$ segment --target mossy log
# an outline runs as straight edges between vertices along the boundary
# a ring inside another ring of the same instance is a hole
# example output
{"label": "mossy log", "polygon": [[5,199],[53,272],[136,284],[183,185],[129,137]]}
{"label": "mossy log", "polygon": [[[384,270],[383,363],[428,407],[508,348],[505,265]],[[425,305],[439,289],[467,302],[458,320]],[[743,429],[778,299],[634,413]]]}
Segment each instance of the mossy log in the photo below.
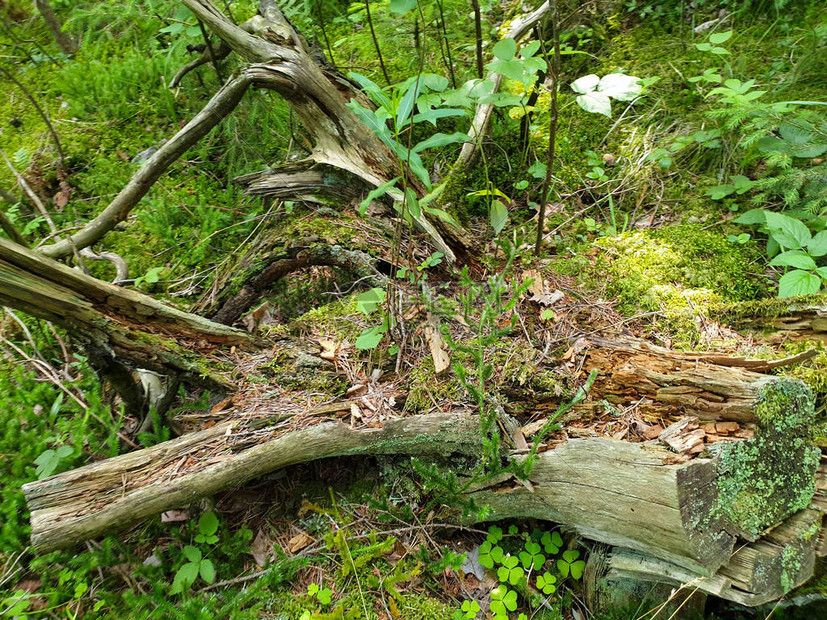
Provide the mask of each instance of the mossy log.
{"label": "mossy log", "polygon": [[211,368],[205,357],[219,346],[250,345],[253,339],[244,332],[176,309],[143,294],[100,281],[5,239],[0,238],[0,304],[52,322],[67,329],[75,339],[104,357],[165,374],[181,375],[197,383],[215,384],[224,382]]}
{"label": "mossy log", "polygon": [[[673,586],[684,586],[684,595],[698,591],[749,606],[761,605],[778,599],[808,580],[813,574],[816,544],[822,519],[821,511],[803,510],[768,532],[758,541],[738,547],[728,562],[712,575],[704,575],[646,553],[618,547],[608,549],[599,547],[590,555],[586,572],[586,585],[587,599],[591,609],[603,609],[617,607],[624,593],[634,596],[653,591],[653,584],[667,584]],[[661,601],[650,599],[651,604],[662,603],[673,594],[665,592]]]}
{"label": "mossy log", "polygon": [[719,305],[710,309],[709,313],[711,317],[736,329],[764,333],[771,339],[783,339],[827,341],[827,300],[822,296],[806,296],[792,299],[775,299]]}

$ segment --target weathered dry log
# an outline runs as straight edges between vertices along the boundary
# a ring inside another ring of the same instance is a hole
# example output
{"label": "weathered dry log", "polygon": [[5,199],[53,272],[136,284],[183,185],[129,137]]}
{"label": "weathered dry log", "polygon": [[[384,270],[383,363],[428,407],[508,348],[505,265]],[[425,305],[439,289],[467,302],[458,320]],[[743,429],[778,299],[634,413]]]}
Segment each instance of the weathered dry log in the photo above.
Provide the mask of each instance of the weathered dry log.
{"label": "weathered dry log", "polygon": [[589,559],[587,596],[594,610],[616,605],[619,592],[640,592],[650,588],[638,584],[664,583],[683,586],[687,593],[698,591],[749,606],[756,606],[779,599],[794,588],[806,582],[813,574],[817,533],[821,526],[822,514],[814,510],[803,510],[765,534],[761,540],[739,547],[728,562],[713,575],[705,575],[646,553],[617,547],[607,551],[599,549]]}
{"label": "weathered dry log", "polygon": [[[480,447],[477,418],[467,415],[438,414],[391,420],[381,428],[357,430],[337,422],[319,424],[291,432],[267,441],[266,436],[274,433],[266,425],[275,423],[273,417],[255,422],[240,418],[148,448],[24,485],[23,490],[31,511],[32,545],[39,552],[68,547],[115,529],[126,528],[145,518],[235,486],[284,466],[327,457],[360,454],[449,454],[453,452],[475,453]],[[280,416],[287,419],[298,412],[295,406],[284,408]]]}
{"label": "weathered dry log", "polygon": [[100,281],[9,241],[0,238],[0,305],[11,307],[52,322],[69,330],[77,340],[106,358],[111,358],[165,374],[181,374],[197,383],[224,383],[204,362],[203,356],[221,345],[249,345],[253,339],[246,333],[173,308],[143,294]]}
{"label": "weathered dry log", "polygon": [[710,309],[709,316],[736,329],[766,333],[770,339],[783,339],[827,341],[827,304],[822,296],[809,296],[795,299],[772,299],[759,301],[718,305]]}

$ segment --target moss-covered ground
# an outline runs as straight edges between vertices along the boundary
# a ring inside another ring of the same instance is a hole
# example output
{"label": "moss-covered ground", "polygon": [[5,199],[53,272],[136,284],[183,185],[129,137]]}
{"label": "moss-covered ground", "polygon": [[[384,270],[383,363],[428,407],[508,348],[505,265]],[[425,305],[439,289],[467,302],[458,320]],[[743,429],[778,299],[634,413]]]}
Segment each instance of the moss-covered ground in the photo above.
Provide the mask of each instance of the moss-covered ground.
{"label": "moss-covered ground", "polygon": [[[151,520],[122,536],[104,538],[79,549],[34,557],[28,549],[29,526],[21,484],[129,450],[117,433],[134,431],[80,353],[63,353],[70,336],[24,318],[31,337],[6,315],[0,330],[0,615],[40,617],[183,618],[362,618],[420,620],[454,618],[471,584],[458,555],[484,540],[485,533],[438,528],[424,486],[408,461],[345,459],[292,468],[202,505]],[[735,174],[758,178],[766,162],[745,157],[737,127],[709,114],[721,105],[689,79],[717,66],[729,79],[755,79],[770,100],[824,100],[827,89],[827,15],[821,1],[709,0],[687,3],[634,0],[591,4],[560,2],[565,23],[554,177],[543,256],[521,253],[516,266],[537,269],[579,299],[605,301],[638,331],[683,348],[716,346],[703,327],[711,316],[726,325],[725,303],[750,302],[739,311],[773,313],[779,270],[767,267],[766,238],[732,222],[751,206],[748,193],[714,201],[706,192]],[[80,47],[74,58],[61,54],[28,2],[1,2],[0,148],[46,204],[57,227],[72,231],[103,208],[138,169],[148,149],[156,148],[198,111],[222,83],[209,64],[188,75],[177,90],[167,85],[203,38],[193,19],[170,0],[54,0],[52,5]],[[244,196],[232,178],[301,156],[304,137],[285,103],[270,93],[251,89],[236,111],[171,167],[132,213],[98,248],[116,252],[128,260],[130,285],[189,308],[222,283],[237,287],[261,265],[238,265],[238,254],[277,231],[277,251],[307,235],[382,255],[353,223],[353,204],[343,219],[333,210]],[[472,4],[459,0],[419,2],[424,25],[391,13],[388,0],[371,1],[372,29],[363,2],[279,2],[292,21],[343,71],[355,70],[385,85],[372,28],[391,82],[403,81],[421,68],[462,82],[475,76]],[[481,164],[452,183],[453,213],[489,244],[488,198],[464,194],[494,188],[508,196],[509,225],[503,233],[527,248],[533,241],[535,206],[542,181],[527,170],[545,157],[549,129],[548,90],[541,91],[531,118],[498,109]],[[360,313],[353,293],[364,289],[344,272],[323,268],[283,279],[271,293],[278,324],[263,328],[271,337],[290,336],[353,342],[372,319]],[[523,394],[541,403],[573,395],[565,379],[543,368],[537,352],[492,346],[497,391],[513,397],[517,411]],[[587,113],[576,104],[569,83],[583,75],[615,72],[657,79],[636,103],[614,102],[612,118]],[[453,373],[436,376],[430,356],[421,355],[402,374],[406,412],[419,413],[466,400]],[[32,246],[49,235],[49,224],[22,194],[9,167],[0,164],[0,188],[15,200],[0,207]],[[813,435],[826,447],[827,354],[819,344],[816,358],[782,372],[805,381],[817,396]],[[778,481],[750,490],[735,473],[724,493],[746,529]],[[189,544],[216,566],[218,587],[199,579],[187,594],[170,594]],[[572,580],[545,604],[532,607],[532,619],[570,619],[581,591]],[[707,39],[692,28],[719,15],[730,11],[716,31],[734,30],[724,56],[701,51],[693,45]],[[516,3],[482,2],[485,41],[520,10]],[[311,369],[296,380],[326,396],[338,396],[348,385]],[[719,139],[674,150],[665,169],[654,155],[699,130],[720,129]],[[220,516],[217,542],[197,542],[199,514],[213,510]],[[385,343],[357,359],[367,367],[393,370],[395,358]],[[428,169],[446,169],[456,154],[456,146],[424,153]],[[728,455],[731,469],[749,474],[752,443]],[[285,361],[276,357],[257,380],[286,382]],[[795,355],[814,345],[797,341],[756,355]],[[53,138],[29,96],[37,101],[59,138],[66,164],[60,167]],[[111,281],[115,269],[104,261],[85,261],[91,274]],[[237,22],[253,14],[255,2],[227,2]],[[817,457],[797,439],[779,459]],[[749,611],[720,605],[714,618],[754,618]],[[827,573],[823,568],[801,595],[825,592]],[[502,255],[489,245],[482,269],[498,270]],[[465,119],[445,118],[437,126],[443,132],[464,130]],[[169,431],[159,429],[135,440],[147,444],[165,439]],[[307,593],[311,583],[332,590],[332,601]],[[820,617],[778,608],[772,618]],[[636,618],[644,611],[637,606],[607,618]],[[222,61],[222,78],[238,68],[239,60]],[[46,381],[40,360],[60,373]],[[559,355],[566,347],[554,341],[546,354]],[[535,524],[514,524],[518,532],[529,532]],[[182,387],[182,401],[198,400]],[[794,485],[803,495],[809,481]]]}

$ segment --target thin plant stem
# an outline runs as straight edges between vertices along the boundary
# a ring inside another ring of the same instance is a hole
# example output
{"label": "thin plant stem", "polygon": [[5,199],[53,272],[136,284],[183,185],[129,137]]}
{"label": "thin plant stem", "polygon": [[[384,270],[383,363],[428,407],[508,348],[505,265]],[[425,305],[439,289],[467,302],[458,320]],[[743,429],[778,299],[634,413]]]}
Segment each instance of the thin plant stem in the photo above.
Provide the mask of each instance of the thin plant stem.
{"label": "thin plant stem", "polygon": [[560,68],[560,51],[559,18],[557,0],[550,0],[550,15],[549,19],[553,32],[554,56],[551,62],[545,48],[545,36],[540,37],[543,54],[546,59],[548,73],[551,77],[550,110],[549,139],[546,164],[546,173],[540,195],[537,235],[535,247],[535,254],[540,255],[542,243],[546,208],[551,182],[553,167],[555,160],[555,146],[558,115],[557,103],[558,95],[558,87]]}
{"label": "thin plant stem", "polygon": [[365,0],[366,14],[372,38],[379,62],[381,70],[387,84],[390,85],[391,81],[385,66],[378,40],[375,33],[373,22],[370,9],[370,0]]}
{"label": "thin plant stem", "polygon": [[214,49],[202,21],[198,19],[198,24],[203,38],[209,54],[211,63],[213,66],[219,81],[223,83],[224,81],[218,62],[218,59],[214,51]]}
{"label": "thin plant stem", "polygon": [[336,66],[331,45],[328,38],[325,26],[324,17],[321,0],[316,0],[316,7],[318,15],[319,25],[328,53],[331,66],[336,70]]}
{"label": "thin plant stem", "polygon": [[453,89],[457,87],[456,80],[453,68],[453,63],[446,25],[444,10],[444,6],[442,0],[437,0],[437,6],[440,14],[440,18],[442,35],[442,39],[444,42],[447,59],[444,59],[449,72],[450,77]]}
{"label": "thin plant stem", "polygon": [[482,47],[483,43],[482,34],[482,27],[481,12],[479,0],[472,0],[472,5],[474,13],[475,33],[476,66],[477,72],[477,77],[481,79],[484,77],[483,58],[483,52]]}

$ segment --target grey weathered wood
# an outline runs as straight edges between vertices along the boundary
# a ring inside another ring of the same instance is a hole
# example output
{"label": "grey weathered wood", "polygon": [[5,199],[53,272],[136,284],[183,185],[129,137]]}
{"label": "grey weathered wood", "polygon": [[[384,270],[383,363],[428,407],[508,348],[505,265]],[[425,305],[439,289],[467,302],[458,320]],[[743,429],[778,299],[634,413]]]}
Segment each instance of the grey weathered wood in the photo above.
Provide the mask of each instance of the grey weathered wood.
{"label": "grey weathered wood", "polygon": [[609,544],[641,550],[704,574],[712,574],[731,557],[736,537],[727,532],[728,522],[715,514],[717,469],[711,459],[697,459],[686,464],[674,465],[674,454],[660,447],[599,438],[570,440],[558,448],[541,454],[530,475],[532,491],[521,484],[512,484],[506,489],[476,491],[472,495],[478,503],[490,507],[490,519],[534,517],[572,526],[583,536]]}
{"label": "grey weathered wood", "polygon": [[713,575],[704,575],[646,553],[617,547],[608,552],[605,558],[598,555],[588,562],[601,565],[586,571],[598,573],[591,576],[590,602],[596,602],[619,581],[661,583],[683,586],[688,591],[696,590],[748,606],[758,606],[778,599],[805,582],[813,575],[816,542],[822,516],[818,511],[804,510],[791,517],[785,522],[767,533],[764,539],[739,547],[730,560]]}
{"label": "grey weathered wood", "polygon": [[[477,418],[467,415],[436,414],[391,420],[381,428],[357,430],[340,423],[322,423],[286,434],[239,451],[233,445],[249,429],[242,417],[184,437],[24,485],[23,489],[31,512],[32,546],[38,553],[68,547],[115,529],[124,529],[152,515],[188,504],[198,499],[235,486],[285,466],[327,457],[360,454],[449,454],[453,452],[473,453],[481,448]],[[210,457],[198,456],[210,446]],[[158,470],[170,472],[159,476]]]}
{"label": "grey weathered wood", "polygon": [[248,345],[254,340],[244,332],[176,309],[139,292],[122,288],[93,278],[7,240],[0,239],[0,305],[14,308],[64,327],[80,342],[101,352],[104,356],[130,362],[137,366],[168,374],[182,373],[197,381],[202,376],[220,381],[202,361],[201,356],[219,345]]}

